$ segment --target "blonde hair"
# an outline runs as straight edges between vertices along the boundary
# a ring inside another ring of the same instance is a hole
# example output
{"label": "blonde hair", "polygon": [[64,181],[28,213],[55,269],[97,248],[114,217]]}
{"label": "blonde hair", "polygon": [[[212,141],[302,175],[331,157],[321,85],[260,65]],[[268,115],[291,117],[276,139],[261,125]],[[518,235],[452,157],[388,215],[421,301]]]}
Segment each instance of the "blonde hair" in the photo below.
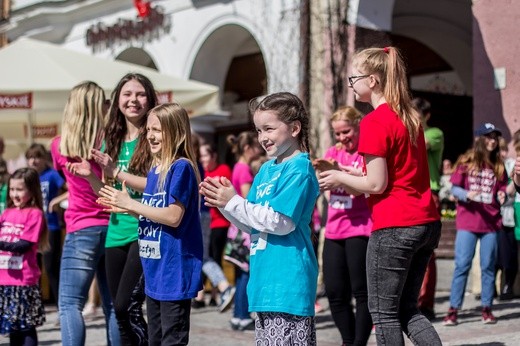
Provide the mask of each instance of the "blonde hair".
{"label": "blonde hair", "polygon": [[60,147],[60,151],[62,155],[70,157],[79,157],[88,160],[91,156],[91,151],[97,144],[101,143],[102,132],[104,125],[104,114],[105,94],[102,88],[93,82],[88,81],[75,86],[71,91],[64,110],[62,123]]}
{"label": "blonde hair", "polygon": [[197,178],[197,182],[200,182],[200,174],[197,164],[197,157],[193,149],[191,128],[187,111],[177,103],[166,103],[155,107],[150,111],[149,116],[156,116],[160,122],[162,137],[162,147],[160,152],[154,159],[156,164],[160,166],[159,190],[164,190],[165,179],[171,164],[175,161],[182,158],[187,159],[194,170]]}
{"label": "blonde hair", "polygon": [[341,106],[333,113],[330,119],[330,122],[336,121],[340,121],[342,120],[347,122],[353,126],[358,127],[363,117],[363,115],[360,111],[353,107],[347,106]]}
{"label": "blonde hair", "polygon": [[[350,125],[356,128],[356,130],[359,130],[359,125],[363,117],[363,115],[360,111],[353,107],[349,106],[341,106],[333,113],[330,119],[331,123],[335,121],[345,121]],[[335,144],[338,150],[342,148],[342,144],[339,142]]]}
{"label": "blonde hair", "polygon": [[382,91],[388,105],[399,117],[407,129],[412,143],[416,146],[420,125],[420,120],[418,112],[413,106],[409,92],[405,66],[401,55],[398,49],[394,47],[387,47],[383,48],[367,48],[356,53],[353,58],[354,65],[362,72],[366,74],[373,74],[378,76]]}

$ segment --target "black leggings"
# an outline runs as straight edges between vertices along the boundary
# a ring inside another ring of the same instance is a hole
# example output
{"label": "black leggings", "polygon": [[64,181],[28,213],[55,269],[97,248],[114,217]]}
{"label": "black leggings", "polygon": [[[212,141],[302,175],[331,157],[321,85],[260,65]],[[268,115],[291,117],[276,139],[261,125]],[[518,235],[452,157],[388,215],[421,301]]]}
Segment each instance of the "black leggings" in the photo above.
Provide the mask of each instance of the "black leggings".
{"label": "black leggings", "polygon": [[[345,239],[337,240],[325,239],[323,253],[323,277],[332,317],[341,335],[343,342],[348,345],[366,345],[372,329],[372,320],[368,308],[366,264],[366,254],[369,237],[353,237]],[[356,315],[354,316],[351,300],[353,295],[356,301]]]}
{"label": "black leggings", "polygon": [[511,289],[514,285],[518,269],[518,243],[515,237],[514,231],[514,227],[503,227],[498,233],[498,263],[497,267],[503,270],[504,274],[505,282],[503,283],[509,285]]}
{"label": "black leggings", "polygon": [[138,241],[135,241],[123,246],[106,248],[106,258],[105,262],[107,275],[107,279],[110,292],[121,337],[121,345],[145,345],[147,341],[142,339],[147,337],[147,327],[142,314],[142,307],[145,297],[143,290],[141,289],[136,290],[139,286],[143,271],[139,255]]}
{"label": "black leggings", "polygon": [[37,346],[38,344],[38,340],[36,331],[35,327],[26,330],[11,332],[9,335],[10,342],[10,346]]}
{"label": "black leggings", "polygon": [[209,256],[218,264],[222,267],[222,258],[224,249],[226,244],[227,238],[228,227],[222,227],[220,228],[215,228],[211,229],[210,238],[210,249]]}
{"label": "black leggings", "polygon": [[43,261],[45,269],[49,282],[52,295],[57,306],[58,304],[58,297],[60,265],[61,261],[62,247],[62,234],[60,229],[55,231],[48,231],[48,238],[50,247],[48,251],[43,254]]}

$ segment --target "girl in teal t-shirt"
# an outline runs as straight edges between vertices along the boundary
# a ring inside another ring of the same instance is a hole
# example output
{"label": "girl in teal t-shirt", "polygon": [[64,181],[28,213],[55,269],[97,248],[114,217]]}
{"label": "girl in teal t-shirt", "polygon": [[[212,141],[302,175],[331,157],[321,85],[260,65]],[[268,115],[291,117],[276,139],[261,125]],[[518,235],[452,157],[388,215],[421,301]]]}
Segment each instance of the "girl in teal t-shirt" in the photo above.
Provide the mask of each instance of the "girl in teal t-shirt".
{"label": "girl in teal t-shirt", "polygon": [[250,278],[247,291],[250,311],[258,313],[255,328],[256,344],[295,344],[316,345],[314,306],[317,284],[318,266],[311,239],[311,218],[319,190],[318,182],[308,154],[308,141],[309,119],[301,101],[296,96],[285,92],[268,95],[259,103],[255,101],[250,103],[259,142],[271,160],[263,164],[255,178],[246,199],[237,194],[230,181],[222,177],[207,177],[201,185],[201,192],[205,197],[206,205],[219,208],[223,215],[243,231],[251,234],[250,265]]}

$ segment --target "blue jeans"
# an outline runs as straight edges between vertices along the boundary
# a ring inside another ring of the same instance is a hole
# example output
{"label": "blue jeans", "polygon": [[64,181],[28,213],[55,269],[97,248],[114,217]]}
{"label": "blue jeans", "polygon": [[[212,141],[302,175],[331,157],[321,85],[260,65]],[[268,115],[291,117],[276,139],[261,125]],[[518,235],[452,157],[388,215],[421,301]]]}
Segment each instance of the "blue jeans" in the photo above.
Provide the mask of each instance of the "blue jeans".
{"label": "blue jeans", "polygon": [[417,307],[417,301],[426,268],[433,251],[437,247],[440,237],[441,223],[439,221],[423,225],[382,229],[372,233],[368,242],[367,255],[368,303],[371,315],[376,328],[377,345],[404,345],[403,331],[415,345],[443,345],[436,331],[427,318],[420,313]]}
{"label": "blue jeans", "polygon": [[107,344],[117,346],[120,342],[118,327],[107,284],[104,259],[107,226],[93,226],[66,235],[63,250],[61,263],[59,293],[59,311],[61,327],[62,341],[63,346],[85,345],[85,326],[82,311],[88,297],[88,292],[95,274],[97,278],[107,330]]}
{"label": "blue jeans", "polygon": [[455,242],[455,266],[451,288],[450,299],[450,305],[454,308],[460,309],[462,305],[468,277],[475,251],[477,240],[480,240],[481,287],[482,285],[481,298],[482,306],[489,307],[492,305],[493,298],[495,291],[495,266],[497,255],[497,232],[485,233],[476,233],[458,229]]}
{"label": "blue jeans", "polygon": [[247,286],[249,278],[249,272],[246,272],[236,267],[235,268],[235,283],[236,289],[234,299],[234,310],[233,317],[241,319],[250,319],[249,308],[247,293]]}

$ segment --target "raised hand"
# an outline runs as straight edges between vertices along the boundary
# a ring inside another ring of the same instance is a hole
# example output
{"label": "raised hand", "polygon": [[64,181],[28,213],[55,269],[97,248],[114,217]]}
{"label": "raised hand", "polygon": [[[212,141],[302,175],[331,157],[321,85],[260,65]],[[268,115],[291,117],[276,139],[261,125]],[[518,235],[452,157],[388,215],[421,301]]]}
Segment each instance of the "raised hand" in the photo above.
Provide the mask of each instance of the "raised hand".
{"label": "raised hand", "polygon": [[90,176],[92,173],[92,171],[90,163],[86,160],[81,158],[79,162],[67,162],[66,165],[66,169],[72,173],[74,175],[80,176],[85,178]]}
{"label": "raised hand", "polygon": [[122,186],[122,190],[118,190],[108,185],[102,187],[99,192],[100,198],[98,198],[97,203],[109,208],[105,210],[108,211],[118,213],[123,213],[128,212],[132,199],[128,193],[126,187],[126,181],[123,181]]}
{"label": "raised hand", "polygon": [[222,177],[207,177],[200,185],[200,193],[205,196],[205,205],[211,207],[224,207],[235,194],[236,196],[236,192],[228,178]]}
{"label": "raised hand", "polygon": [[340,179],[342,174],[347,174],[338,170],[326,170],[328,171],[321,172],[319,175],[319,181],[318,179],[320,189],[321,191],[332,190],[337,188],[342,185]]}
{"label": "raised hand", "polygon": [[102,152],[96,149],[91,149],[92,158],[95,162],[99,164],[104,171],[106,177],[113,178],[115,174],[113,173],[117,171],[117,167],[116,165],[108,154]]}
{"label": "raised hand", "polygon": [[339,170],[340,168],[338,162],[332,159],[316,159],[312,161],[312,164],[315,170],[321,171],[334,170]]}

